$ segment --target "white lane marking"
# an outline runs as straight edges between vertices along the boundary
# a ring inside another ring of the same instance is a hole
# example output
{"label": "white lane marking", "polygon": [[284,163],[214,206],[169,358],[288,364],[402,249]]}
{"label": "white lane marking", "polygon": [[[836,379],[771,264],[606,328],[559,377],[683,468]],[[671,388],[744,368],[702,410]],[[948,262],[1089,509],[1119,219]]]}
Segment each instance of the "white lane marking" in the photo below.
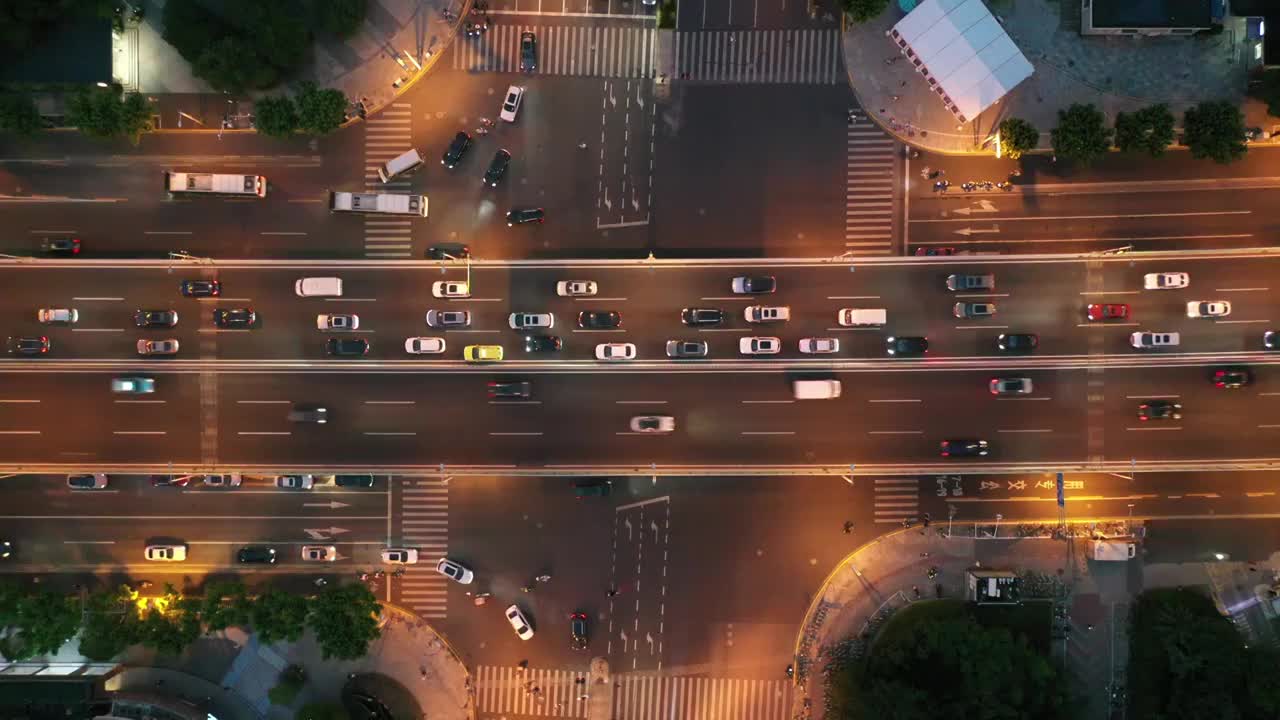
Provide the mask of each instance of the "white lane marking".
{"label": "white lane marking", "polygon": [[1261,424],[1256,426],[1259,428],[1270,429],[1280,428],[1280,424]]}
{"label": "white lane marking", "polygon": [[41,434],[41,431],[35,430],[36,431],[22,430],[0,430],[0,435],[37,435]]}
{"label": "white lane marking", "polygon": [[236,435],[247,436],[286,436],[291,435],[291,431],[238,431]]}
{"label": "white lane marking", "polygon": [[573,300],[580,302],[593,302],[598,301],[602,302],[613,301],[627,301],[629,298],[621,297],[605,297],[586,296],[582,297],[574,297]]}
{"label": "white lane marking", "polygon": [[115,544],[115,540],[64,540],[63,543],[70,545],[110,545]]}
{"label": "white lane marking", "polygon": [[872,403],[921,403],[923,399],[868,399],[867,402]]}
{"label": "white lane marking", "polygon": [[576,328],[571,331],[577,333],[624,333],[628,331],[624,328],[606,329],[586,329]]}
{"label": "white lane marking", "polygon": [[393,431],[381,432],[373,432],[367,431],[362,434],[368,436],[415,436],[417,432],[397,432]]}
{"label": "white lane marking", "polygon": [[698,328],[698,332],[752,332],[752,328]]}
{"label": "white lane marking", "polygon": [[144,231],[144,235],[191,235],[193,231]]}
{"label": "white lane marking", "polygon": [[1053,399],[1050,397],[998,397],[997,400],[1002,401],[1048,401]]}
{"label": "white lane marking", "polygon": [[741,435],[749,436],[762,435],[760,436],[781,435],[796,435],[795,431],[742,431]]}
{"label": "white lane marking", "polygon": [[1126,291],[1083,291],[1078,294],[1083,296],[1098,295],[1135,295],[1140,294],[1140,291],[1130,290]]}
{"label": "white lane marking", "polygon": [[167,402],[166,400],[135,400],[117,399],[112,402],[123,404],[163,404]]}
{"label": "white lane marking", "polygon": [[39,403],[42,401],[38,399],[0,399],[0,403]]}
{"label": "white lane marking", "polygon": [[72,328],[72,332],[124,332],[124,328]]}
{"label": "white lane marking", "polygon": [[1269,288],[1263,287],[1248,287],[1244,288],[1219,288],[1214,290],[1214,292],[1253,292],[1257,291],[1264,292],[1269,291]]}
{"label": "white lane marking", "polygon": [[224,297],[218,296],[220,297],[204,297],[192,298],[200,302],[202,301],[207,302],[243,302],[248,303],[252,302],[252,298],[242,298]]}
{"label": "white lane marking", "polygon": [[1051,429],[998,429],[997,433],[1050,433],[1054,431]]}
{"label": "white lane marking", "polygon": [[733,295],[735,296],[719,297],[700,297],[701,300],[727,301],[740,300],[744,300],[749,301],[754,299],[758,296],[752,295]]}
{"label": "white lane marking", "polygon": [[1275,396],[1280,395],[1280,392],[1261,392],[1260,391],[1259,396]]}
{"label": "white lane marking", "polygon": [[1080,327],[1101,328],[1112,327],[1135,327],[1139,325],[1138,323],[1110,323],[1095,322],[1091,323],[1080,323],[1075,326]]}
{"label": "white lane marking", "polygon": [[976,325],[972,326],[955,326],[955,329],[960,330],[992,329],[1008,329],[1009,326],[1005,325]]}
{"label": "white lane marking", "polygon": [[782,399],[780,400],[745,400],[739,401],[743,404],[790,404],[796,401],[792,399]]}
{"label": "white lane marking", "polygon": [[166,435],[167,431],[112,431],[112,435]]}
{"label": "white lane marking", "polygon": [[1151,395],[1126,395],[1125,399],[1176,399],[1180,397],[1180,395],[1174,394],[1169,394],[1163,395],[1153,394]]}
{"label": "white lane marking", "polygon": [[297,231],[263,231],[259,234],[271,236],[304,236],[308,233]]}
{"label": "white lane marking", "polygon": [[467,297],[465,298],[437,298],[439,299],[457,303],[474,302],[500,302],[504,300],[503,298],[487,298]]}
{"label": "white lane marking", "polygon": [[615,404],[631,405],[650,404],[667,404],[669,401],[649,400],[616,400]]}
{"label": "white lane marking", "polygon": [[497,333],[501,331],[497,330],[470,329],[458,329],[454,330],[448,330],[449,332],[454,333]]}
{"label": "white lane marking", "polygon": [[[1229,215],[1243,215],[1252,214],[1253,210],[1228,210],[1224,211],[1204,211],[1169,213],[1150,213],[1106,215],[1039,216],[999,216],[1000,221],[1086,220],[1142,218],[1159,218],[1192,217]],[[973,219],[966,217],[954,218],[916,219],[910,221],[916,223],[946,223],[969,222]]]}
{"label": "white lane marking", "polygon": [[490,432],[489,436],[540,436],[544,434],[541,432]]}
{"label": "white lane marking", "polygon": [[1179,431],[1184,428],[1177,426],[1175,427],[1129,427],[1125,429],[1128,431]]}
{"label": "white lane marking", "polygon": [[1216,320],[1215,324],[1270,324],[1272,321],[1268,319],[1262,320]]}
{"label": "white lane marking", "polygon": [[617,435],[635,435],[646,436],[644,435],[657,436],[669,433],[651,432],[645,432],[623,431],[619,431],[614,433]]}
{"label": "white lane marking", "polygon": [[971,298],[994,297],[1009,297],[1010,293],[1003,293],[999,294],[993,293],[976,293],[974,294],[957,294],[952,297],[959,298]]}
{"label": "white lane marking", "polygon": [[343,297],[327,297],[323,300],[331,302],[376,302],[376,298],[365,298]]}
{"label": "white lane marking", "polygon": [[237,400],[237,404],[288,404],[292,401],[286,400]]}
{"label": "white lane marking", "polygon": [[487,404],[494,405],[541,405],[543,401],[526,400],[490,400]]}
{"label": "white lane marking", "polygon": [[414,405],[417,401],[407,400],[398,400],[394,401],[384,400],[365,400],[363,403],[373,405]]}
{"label": "white lane marking", "polygon": [[124,297],[73,297],[72,299],[76,301],[123,301]]}
{"label": "white lane marking", "polygon": [[895,430],[891,431],[868,431],[868,435],[920,435],[924,433],[918,430]]}
{"label": "white lane marking", "polygon": [[851,327],[839,326],[841,327],[829,327],[825,329],[828,331],[834,332],[853,331],[879,331],[885,329],[882,327],[871,326]]}
{"label": "white lane marking", "polygon": [[881,298],[881,296],[828,296],[827,299],[832,300],[876,300]]}

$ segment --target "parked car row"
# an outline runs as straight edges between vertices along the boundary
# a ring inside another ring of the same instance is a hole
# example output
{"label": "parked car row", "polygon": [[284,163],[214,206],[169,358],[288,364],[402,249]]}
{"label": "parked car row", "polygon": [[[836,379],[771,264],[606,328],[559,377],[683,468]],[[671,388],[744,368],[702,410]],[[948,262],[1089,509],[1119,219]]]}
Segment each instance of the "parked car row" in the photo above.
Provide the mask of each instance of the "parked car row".
{"label": "parked car row", "polygon": [[[265,478],[278,488],[286,489],[309,490],[315,487],[317,481],[330,482],[337,487],[372,488],[375,484],[375,475],[364,473],[319,476],[308,474],[269,476]],[[160,475],[151,475],[151,484],[156,487],[189,487],[194,485],[212,488],[231,489],[240,487],[246,477],[239,473],[224,474]],[[67,486],[73,490],[100,490],[109,487],[111,475],[104,473],[84,473],[66,475]]]}

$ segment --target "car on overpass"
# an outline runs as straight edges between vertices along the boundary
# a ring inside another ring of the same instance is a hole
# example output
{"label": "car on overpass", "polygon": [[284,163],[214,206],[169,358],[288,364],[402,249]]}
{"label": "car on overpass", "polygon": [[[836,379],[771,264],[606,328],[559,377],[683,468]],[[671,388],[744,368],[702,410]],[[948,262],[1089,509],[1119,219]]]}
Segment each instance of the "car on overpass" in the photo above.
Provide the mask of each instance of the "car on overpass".
{"label": "car on overpass", "polygon": [[1182,272],[1161,272],[1159,273],[1149,273],[1144,275],[1143,282],[1144,289],[1152,290],[1171,289],[1179,289],[1189,287],[1189,277],[1188,273]]}
{"label": "car on overpass", "polygon": [[976,439],[948,439],[940,442],[940,453],[942,457],[980,457],[987,456],[989,451],[989,445],[986,440]]}
{"label": "car on overpass", "polygon": [[149,377],[135,376],[113,378],[111,382],[111,389],[113,393],[130,394],[149,394],[155,392],[155,380]]}
{"label": "car on overpass", "polygon": [[466,362],[498,362],[503,360],[504,354],[503,347],[499,345],[468,345],[464,347],[463,357]]}
{"label": "car on overpass", "polygon": [[1174,401],[1162,399],[1152,399],[1140,404],[1138,410],[1138,420],[1143,421],[1158,420],[1181,419],[1182,415],[1182,404]]}
{"label": "car on overpass", "polygon": [[41,251],[48,255],[73,257],[78,255],[81,251],[81,241],[78,237],[65,236],[45,237],[41,243]]}

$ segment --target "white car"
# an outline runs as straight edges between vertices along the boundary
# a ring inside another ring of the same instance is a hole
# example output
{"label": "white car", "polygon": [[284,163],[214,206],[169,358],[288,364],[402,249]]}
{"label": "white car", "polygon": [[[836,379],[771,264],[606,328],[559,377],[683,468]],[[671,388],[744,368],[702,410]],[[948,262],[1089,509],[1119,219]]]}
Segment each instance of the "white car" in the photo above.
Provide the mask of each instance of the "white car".
{"label": "white car", "polygon": [[337,558],[337,551],[336,546],[328,545],[304,545],[301,549],[301,558],[303,561],[320,562],[334,562]]}
{"label": "white car", "polygon": [[552,328],[554,325],[554,315],[550,313],[520,313],[511,313],[509,317],[509,324],[512,329],[517,330],[521,330],[535,328]]}
{"label": "white car", "polygon": [[436,571],[440,574],[452,579],[460,584],[471,584],[474,579],[474,574],[470,569],[459,563],[445,558],[441,558],[436,565]]}
{"label": "white car", "polygon": [[242,474],[236,473],[230,474],[208,475],[202,476],[202,481],[205,486],[223,488],[233,488],[240,487],[242,483]]}
{"label": "white car", "polygon": [[789,320],[790,316],[790,308],[787,306],[749,306],[744,309],[744,319],[748,322],[756,323],[775,322],[781,322]]}
{"label": "white car", "polygon": [[1149,273],[1144,275],[1144,289],[1177,289],[1189,287],[1189,275],[1184,272],[1164,272],[1162,273]]}
{"label": "white car", "polygon": [[1188,318],[1209,317],[1224,317],[1230,315],[1232,309],[1231,302],[1224,300],[1217,301],[1191,301],[1186,304],[1186,313]]}
{"label": "white car", "polygon": [[532,638],[534,633],[527,618],[517,605],[514,604],[506,609],[505,614],[511,625],[521,640],[528,640]]}
{"label": "white car", "polygon": [[346,331],[357,330],[360,324],[358,315],[353,314],[318,314],[316,320],[317,329],[324,330]]}
{"label": "white car", "polygon": [[406,339],[405,344],[405,351],[410,354],[440,354],[445,352],[446,348],[446,343],[444,338],[434,337],[411,337]]}
{"label": "white car", "polygon": [[464,281],[447,281],[441,280],[433,283],[432,288],[432,293],[435,298],[465,298],[470,297],[470,290],[468,282]]}
{"label": "white car", "polygon": [[1178,346],[1180,343],[1180,334],[1176,332],[1133,332],[1130,337],[1131,346],[1137,349],[1146,349],[1150,348]]}
{"label": "white car", "polygon": [[398,564],[402,565],[417,564],[419,555],[417,549],[411,548],[386,548],[381,553],[381,558],[383,563],[390,564]]}
{"label": "white car", "polygon": [[58,323],[72,324],[78,322],[78,311],[73,308],[44,308],[38,310],[37,315],[38,321],[43,324]]}
{"label": "white car", "polygon": [[595,281],[579,280],[572,281],[558,281],[556,287],[557,295],[565,297],[595,296],[599,290]]}
{"label": "white car", "polygon": [[799,352],[806,354],[829,354],[838,353],[840,346],[838,338],[804,338],[799,341]]}
{"label": "white car", "polygon": [[187,554],[187,546],[184,544],[180,545],[147,545],[145,551],[145,557],[148,561],[165,562],[181,562],[186,560]]}
{"label": "white car", "polygon": [[1029,394],[1033,392],[1033,381],[1029,378],[1023,378],[992,378],[989,382],[989,390],[992,395],[1018,395]]}
{"label": "white car", "polygon": [[666,433],[673,432],[675,428],[675,422],[674,417],[668,416],[636,416],[631,418],[630,423],[630,428],[632,432],[643,433]]}
{"label": "white car", "polygon": [[500,113],[500,117],[503,121],[514,122],[520,106],[525,89],[519,86],[509,86],[505,99],[504,99]]}
{"label": "white car", "polygon": [[314,486],[314,475],[305,474],[303,475],[286,475],[276,476],[275,486],[282,489],[311,490]]}
{"label": "white car", "polygon": [[779,338],[775,337],[760,337],[750,336],[741,338],[739,342],[740,353],[746,355],[757,355],[778,354],[781,349],[781,342]]}
{"label": "white car", "polygon": [[131,376],[123,377],[113,378],[111,382],[111,389],[113,393],[132,394],[149,394],[155,392],[155,379],[148,377]]}
{"label": "white car", "polygon": [[636,357],[636,346],[631,343],[601,343],[596,346],[595,355],[596,359],[608,361],[631,360]]}
{"label": "white car", "polygon": [[137,341],[136,348],[139,355],[172,355],[177,354],[180,346],[178,339],[151,340],[141,339]]}

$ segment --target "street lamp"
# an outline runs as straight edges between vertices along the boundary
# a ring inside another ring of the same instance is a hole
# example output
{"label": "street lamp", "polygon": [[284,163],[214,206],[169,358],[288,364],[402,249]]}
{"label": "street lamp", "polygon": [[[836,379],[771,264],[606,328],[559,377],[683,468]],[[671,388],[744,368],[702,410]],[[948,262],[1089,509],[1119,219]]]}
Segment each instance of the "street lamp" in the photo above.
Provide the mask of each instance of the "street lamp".
{"label": "street lamp", "polygon": [[998,538],[999,529],[999,525],[1003,518],[1002,514],[996,513],[996,520],[995,537]]}

